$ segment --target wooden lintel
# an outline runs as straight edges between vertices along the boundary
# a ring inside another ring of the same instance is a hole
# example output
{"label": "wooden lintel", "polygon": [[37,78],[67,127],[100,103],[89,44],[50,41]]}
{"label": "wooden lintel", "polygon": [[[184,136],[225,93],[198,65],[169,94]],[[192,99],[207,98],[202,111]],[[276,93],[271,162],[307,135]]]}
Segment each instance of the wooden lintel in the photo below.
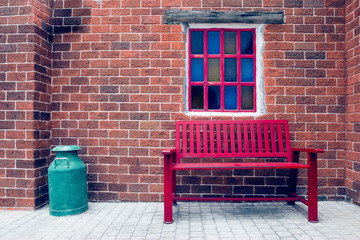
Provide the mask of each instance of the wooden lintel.
{"label": "wooden lintel", "polygon": [[284,24],[284,12],[282,11],[263,12],[257,11],[244,12],[236,11],[201,11],[189,10],[171,9],[166,12],[165,17],[165,23],[168,24],[191,23],[230,23],[267,24]]}

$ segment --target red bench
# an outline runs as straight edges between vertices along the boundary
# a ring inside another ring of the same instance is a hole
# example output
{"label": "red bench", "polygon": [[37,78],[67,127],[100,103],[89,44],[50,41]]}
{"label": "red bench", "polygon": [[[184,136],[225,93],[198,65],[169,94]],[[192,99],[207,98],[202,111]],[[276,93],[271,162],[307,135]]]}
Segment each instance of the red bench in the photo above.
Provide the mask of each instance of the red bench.
{"label": "red bench", "polygon": [[[323,149],[309,149],[291,148],[290,142],[288,122],[285,120],[261,120],[239,121],[180,121],[176,122],[176,147],[172,149],[163,150],[164,158],[164,223],[173,223],[172,210],[172,204],[178,201],[188,201],[192,200],[199,201],[274,201],[278,200],[293,203],[296,201],[300,201],[308,206],[308,220],[311,222],[318,222],[317,189],[317,153],[323,153]],[[176,196],[176,170],[193,170],[195,169],[290,169],[289,184],[289,192],[287,196],[283,197],[251,198],[188,198]],[[296,194],[297,174],[298,169],[308,169],[308,200]],[[223,162],[212,163],[199,161],[205,158],[235,158],[238,162]],[[308,157],[306,165],[299,163],[299,152],[306,152]],[[268,162],[264,160],[267,158],[283,158],[287,160],[281,162]],[[187,158],[201,159],[194,163],[184,163],[179,160]],[[260,159],[254,163],[254,159]]]}

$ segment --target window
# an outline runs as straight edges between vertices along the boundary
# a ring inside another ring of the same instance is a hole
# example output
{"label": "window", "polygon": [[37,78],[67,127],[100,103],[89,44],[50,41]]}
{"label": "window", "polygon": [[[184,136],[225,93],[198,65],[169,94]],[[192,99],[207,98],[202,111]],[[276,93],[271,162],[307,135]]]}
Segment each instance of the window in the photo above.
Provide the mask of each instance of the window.
{"label": "window", "polygon": [[188,109],[192,112],[257,112],[256,95],[256,54],[256,28],[238,29],[216,28],[201,29],[189,29],[189,46],[188,97]]}

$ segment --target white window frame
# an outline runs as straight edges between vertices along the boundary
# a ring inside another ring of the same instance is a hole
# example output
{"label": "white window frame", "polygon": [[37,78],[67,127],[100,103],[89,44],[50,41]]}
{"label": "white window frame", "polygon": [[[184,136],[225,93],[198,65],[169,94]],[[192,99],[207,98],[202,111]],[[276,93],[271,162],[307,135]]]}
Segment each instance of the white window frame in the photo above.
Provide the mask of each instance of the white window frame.
{"label": "white window frame", "polygon": [[266,113],[265,99],[264,78],[264,66],[263,61],[264,43],[264,32],[265,24],[243,24],[239,23],[217,24],[190,23],[188,25],[183,23],[183,30],[189,37],[189,30],[192,29],[222,28],[237,29],[242,29],[255,28],[256,34],[256,112],[205,112],[193,112],[189,111],[189,98],[187,89],[189,88],[189,81],[188,77],[189,65],[188,67],[189,53],[188,51],[189,47],[189,38],[186,39],[186,65],[185,69],[184,94],[185,114],[191,116],[254,116],[258,116],[262,115]]}

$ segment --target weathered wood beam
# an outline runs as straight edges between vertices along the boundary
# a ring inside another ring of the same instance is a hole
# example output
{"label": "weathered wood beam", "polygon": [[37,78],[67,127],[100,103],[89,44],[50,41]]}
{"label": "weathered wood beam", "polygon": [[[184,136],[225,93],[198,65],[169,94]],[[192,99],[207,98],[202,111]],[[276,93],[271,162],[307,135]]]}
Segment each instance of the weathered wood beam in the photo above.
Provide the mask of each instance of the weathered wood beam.
{"label": "weathered wood beam", "polygon": [[284,24],[284,12],[282,11],[265,12],[255,11],[250,12],[230,11],[201,11],[189,10],[171,9],[166,12],[165,17],[165,23],[168,24],[191,23],[247,23],[270,24]]}

